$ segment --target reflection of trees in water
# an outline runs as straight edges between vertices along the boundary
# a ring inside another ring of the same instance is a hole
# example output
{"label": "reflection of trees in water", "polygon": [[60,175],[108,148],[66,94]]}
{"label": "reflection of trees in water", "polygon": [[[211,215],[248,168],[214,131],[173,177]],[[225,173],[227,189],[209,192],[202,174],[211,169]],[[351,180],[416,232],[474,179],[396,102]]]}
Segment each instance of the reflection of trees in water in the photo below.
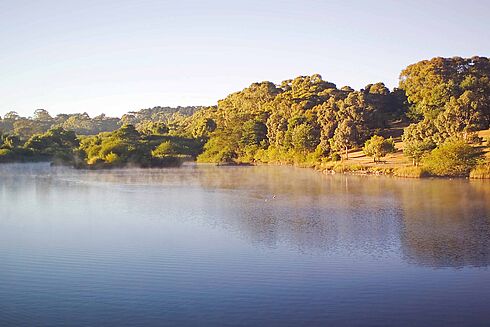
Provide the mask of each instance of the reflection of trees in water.
{"label": "reflection of trees in water", "polygon": [[416,264],[437,267],[487,266],[490,261],[490,184],[479,181],[455,180],[423,180],[346,176],[312,176],[313,172],[293,171],[289,168],[269,167],[249,174],[246,170],[236,171],[225,178],[227,172],[222,173],[221,178],[201,179],[201,184],[204,188],[231,190],[243,189],[256,196],[262,203],[236,196],[232,201],[242,201],[242,207],[221,205],[227,217],[231,217],[238,230],[254,241],[273,246],[280,242],[285,242],[303,251],[311,249],[333,250],[340,249],[377,255],[398,250],[399,244],[405,259]]}
{"label": "reflection of trees in water", "polygon": [[[416,264],[438,267],[487,266],[490,261],[490,182],[455,180],[418,180],[356,176],[324,176],[311,170],[286,167],[239,167],[189,166],[184,168],[99,171],[54,170],[46,168],[41,173],[27,169],[21,177],[1,171],[0,190],[3,199],[12,205],[24,198],[35,198],[42,204],[44,197],[61,196],[66,192],[82,203],[112,194],[115,190],[132,191],[124,196],[116,196],[116,203],[107,204],[114,211],[119,207],[136,216],[174,216],[180,219],[200,219],[234,231],[252,242],[271,247],[286,244],[300,251],[343,251],[377,256],[401,250],[405,259]],[[28,187],[32,181],[31,175],[36,175],[34,188]]]}
{"label": "reflection of trees in water", "polygon": [[217,203],[215,209],[211,216],[223,219],[220,224],[227,224],[252,241],[274,247],[280,243],[285,243],[301,251],[320,250],[337,250],[362,252],[378,255],[393,249],[394,240],[398,234],[398,219],[393,194],[385,186],[386,179],[374,179],[374,184],[370,179],[344,176],[326,177],[314,171],[287,167],[236,168],[224,168],[218,176],[213,173],[202,175],[200,181],[203,188],[222,192],[228,196],[229,200]]}
{"label": "reflection of trees in water", "polygon": [[402,250],[405,257],[408,261],[427,266],[440,267],[487,266],[490,262],[490,185],[480,181],[452,180],[426,180],[422,181],[408,181],[401,183],[397,189],[403,214],[403,220],[404,226],[401,234]]}

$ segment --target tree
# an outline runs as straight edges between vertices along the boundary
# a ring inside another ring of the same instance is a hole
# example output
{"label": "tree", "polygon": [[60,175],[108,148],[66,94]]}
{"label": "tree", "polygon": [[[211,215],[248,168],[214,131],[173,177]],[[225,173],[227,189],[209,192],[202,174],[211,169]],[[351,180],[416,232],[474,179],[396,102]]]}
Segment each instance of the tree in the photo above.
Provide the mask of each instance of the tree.
{"label": "tree", "polygon": [[267,129],[266,125],[262,122],[257,120],[249,120],[243,124],[242,129],[240,141],[240,145],[244,146],[253,145],[260,146],[264,140],[267,140]]}
{"label": "tree", "polygon": [[16,120],[20,118],[19,114],[15,111],[9,111],[11,112],[7,112],[4,116],[4,120]]}
{"label": "tree", "polygon": [[348,149],[356,144],[357,138],[357,131],[353,121],[349,119],[345,119],[347,120],[342,121],[339,125],[335,131],[332,141],[332,148],[337,151],[343,151],[345,148],[345,156],[348,160]]}
{"label": "tree", "polygon": [[170,131],[168,127],[165,123],[160,121],[156,122],[149,121],[145,121],[137,125],[137,130],[143,134],[148,135],[161,135],[166,134]]}
{"label": "tree", "polygon": [[121,128],[116,131],[115,132],[115,136],[118,137],[123,140],[128,141],[134,142],[138,140],[139,139],[141,135],[140,134],[136,129],[134,125],[128,124],[127,125],[123,125]]}
{"label": "tree", "polygon": [[60,127],[49,129],[45,134],[36,134],[29,138],[24,145],[24,149],[28,150],[37,157],[47,158],[62,163],[73,163],[75,160],[75,150],[79,147],[79,142],[74,132],[72,131],[67,131]]}
{"label": "tree", "polygon": [[482,105],[478,102],[483,100],[472,91],[464,91],[460,97],[451,97],[444,107],[444,111],[438,116],[435,122],[438,132],[442,134],[446,137],[453,136],[461,133],[466,140],[468,133],[487,127],[488,123],[482,116],[482,112],[478,110]]}
{"label": "tree", "polygon": [[374,162],[377,162],[381,158],[385,156],[389,153],[392,153],[396,151],[394,142],[392,138],[385,139],[381,136],[375,135],[369,139],[365,144],[363,148],[363,152],[368,156],[373,157]]}
{"label": "tree", "polygon": [[315,134],[314,128],[311,124],[303,123],[298,125],[293,129],[292,136],[292,143],[295,149],[303,153],[304,154],[310,151],[314,151],[319,141]]}
{"label": "tree", "polygon": [[177,151],[176,150],[174,145],[169,141],[163,141],[157,148],[152,151],[152,156],[154,157],[161,158],[172,155],[175,155]]}
{"label": "tree", "polygon": [[34,120],[43,121],[50,121],[53,119],[52,117],[47,110],[43,109],[36,109],[33,116]]}
{"label": "tree", "polygon": [[435,144],[431,140],[427,139],[420,141],[414,141],[406,143],[404,146],[403,152],[407,157],[412,158],[412,162],[413,166],[418,166],[421,159],[432,150],[435,148]]}
{"label": "tree", "polygon": [[209,134],[216,130],[217,124],[216,126],[216,122],[213,119],[209,118],[203,118],[198,121],[194,127],[192,131],[192,136],[195,138],[200,139],[204,139],[210,136],[209,135]]}
{"label": "tree", "polygon": [[[436,119],[441,113],[450,110],[455,119],[447,122],[460,125],[456,130],[462,130],[473,125],[477,125],[481,128],[488,128],[490,124],[490,59],[483,57],[461,58],[460,57],[448,58],[437,57],[430,60],[425,60],[409,66],[403,70],[400,76],[400,88],[405,90],[408,100],[412,105],[413,113],[427,119]],[[463,115],[453,115],[455,107]]]}

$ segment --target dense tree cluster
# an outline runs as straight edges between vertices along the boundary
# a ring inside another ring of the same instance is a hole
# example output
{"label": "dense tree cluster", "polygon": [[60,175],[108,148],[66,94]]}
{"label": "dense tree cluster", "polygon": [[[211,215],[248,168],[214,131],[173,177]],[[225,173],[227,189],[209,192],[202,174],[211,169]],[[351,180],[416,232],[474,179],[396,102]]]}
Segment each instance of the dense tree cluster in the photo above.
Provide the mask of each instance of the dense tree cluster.
{"label": "dense tree cluster", "polygon": [[25,140],[36,134],[42,134],[52,128],[58,127],[75,132],[78,135],[91,135],[106,131],[112,131],[118,128],[121,120],[118,118],[107,117],[103,114],[92,118],[86,113],[80,114],[60,114],[53,117],[45,109],[37,109],[32,117],[23,117],[12,111],[8,113],[2,119],[0,116],[0,132],[5,133],[13,134]]}
{"label": "dense tree cluster", "polygon": [[0,134],[0,162],[17,161],[33,161],[50,160],[56,163],[74,164],[77,160],[78,152],[79,140],[73,131],[67,131],[60,127],[55,127],[42,134],[35,134],[24,142],[16,135]]}
{"label": "dense tree cluster", "polygon": [[53,128],[42,134],[35,134],[24,142],[18,137],[14,135],[0,134],[0,162],[23,161],[50,161],[57,164],[66,164],[81,168],[104,168],[124,166],[128,165],[138,167],[157,167],[178,165],[188,158],[195,158],[201,150],[201,143],[194,139],[163,134],[142,134],[132,125],[124,125],[113,132],[105,132],[92,136],[83,136],[79,137],[72,131],[68,131],[60,127]]}
{"label": "dense tree cluster", "polygon": [[83,165],[90,167],[110,167],[127,165],[143,167],[159,167],[180,164],[183,159],[188,158],[194,158],[200,152],[200,143],[193,139],[168,135],[167,130],[162,129],[156,124],[154,132],[141,133],[133,125],[127,124],[115,131],[82,138],[79,149],[84,160]]}
{"label": "dense tree cluster", "polygon": [[217,127],[204,149],[204,153],[200,157],[201,161],[294,161],[298,158],[312,156],[320,158],[345,149],[362,147],[365,141],[375,133],[386,127],[389,120],[399,117],[403,114],[405,101],[398,89],[392,92],[381,83],[367,85],[363,90],[356,91],[349,87],[338,88],[332,83],[323,80],[319,74],[309,76],[300,76],[294,79],[283,81],[279,86],[269,82],[255,83],[242,91],[230,95],[219,102],[216,111],[209,116],[215,121]]}
{"label": "dense tree cluster", "polygon": [[462,58],[456,57],[454,58],[437,58],[422,61],[407,67],[400,75],[400,88],[405,91],[410,103],[409,115],[415,122],[406,128],[404,135],[404,141],[411,145],[406,154],[416,159],[420,152],[428,151],[450,138],[459,138],[464,140],[471,141],[472,132],[490,127],[490,60],[484,57]]}
{"label": "dense tree cluster", "polygon": [[399,88],[390,90],[382,83],[369,84],[359,91],[347,86],[339,88],[319,75],[301,76],[276,84],[267,81],[253,84],[239,92],[232,93],[212,107],[156,107],[130,112],[119,119],[102,115],[92,118],[85,114],[58,115],[53,118],[45,109],[36,110],[33,117],[25,118],[14,112],[7,113],[0,121],[0,160],[25,158],[56,157],[90,166],[116,166],[127,164],[146,166],[157,165],[171,157],[190,156],[205,162],[232,163],[251,162],[316,163],[348,157],[349,149],[361,149],[376,161],[395,149],[393,140],[383,138],[390,135],[390,127],[395,121],[405,126],[403,137],[405,155],[413,160],[414,166],[425,161],[428,166],[446,156],[459,156],[451,162],[464,162],[468,166],[454,170],[466,174],[470,166],[476,164],[475,154],[459,143],[471,144],[479,141],[474,131],[490,128],[490,60],[484,57],[462,58],[456,57],[425,60],[409,66],[401,72]]}
{"label": "dense tree cluster", "polygon": [[172,122],[187,117],[195,113],[200,107],[156,107],[127,113],[120,118],[114,117],[109,117],[103,114],[91,118],[87,113],[65,114],[59,114],[53,117],[45,109],[36,109],[32,117],[23,117],[14,111],[9,112],[0,118],[0,132],[19,136],[21,139],[26,140],[33,135],[44,133],[52,128],[61,127],[66,130],[74,131],[78,135],[93,135],[104,132],[111,132],[126,124],[132,124],[142,129],[147,128],[148,124],[155,123],[164,124],[167,129]]}

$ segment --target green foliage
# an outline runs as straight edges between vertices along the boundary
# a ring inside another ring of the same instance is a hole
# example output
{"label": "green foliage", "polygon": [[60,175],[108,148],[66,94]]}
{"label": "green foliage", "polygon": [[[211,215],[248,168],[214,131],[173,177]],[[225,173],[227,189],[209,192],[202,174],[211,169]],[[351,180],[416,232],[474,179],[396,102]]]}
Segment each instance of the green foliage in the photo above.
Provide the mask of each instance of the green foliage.
{"label": "green foliage", "polygon": [[55,159],[56,162],[70,164],[74,161],[73,152],[79,145],[79,141],[73,131],[67,131],[60,127],[49,129],[46,133],[34,135],[27,140],[23,147],[31,151],[34,156],[46,158],[47,160],[51,160]]}
{"label": "green foliage", "polygon": [[109,133],[102,133],[95,136],[82,138],[80,145],[80,149],[85,155],[84,164],[89,167],[101,168],[128,165],[130,166],[149,167],[161,167],[179,165],[182,161],[182,157],[195,157],[201,150],[199,142],[194,140],[180,137],[156,134],[148,135],[142,134],[132,125],[123,125],[120,129]]}
{"label": "green foliage", "polygon": [[162,158],[168,156],[177,154],[175,147],[169,140],[162,142],[158,147],[151,152],[153,157]]}
{"label": "green foliage", "polygon": [[49,112],[43,109],[38,109],[34,112],[33,117],[22,117],[13,111],[6,114],[3,119],[0,119],[0,132],[14,134],[25,140],[36,134],[42,134],[55,127],[61,127],[66,130],[73,131],[78,135],[95,135],[104,132],[111,132],[126,124],[131,124],[137,126],[143,134],[166,134],[170,132],[169,125],[180,127],[176,122],[190,116],[203,108],[201,107],[179,107],[175,108],[167,107],[153,107],[155,108],[144,109],[126,114],[122,118],[108,117],[104,114],[92,118],[86,113],[62,114],[52,117]]}
{"label": "green foliage", "polygon": [[141,133],[147,135],[163,135],[169,133],[169,129],[167,125],[163,122],[159,121],[155,122],[151,121],[146,121],[139,123],[136,127],[137,131]]}
{"label": "green foliage", "polygon": [[279,87],[269,82],[255,83],[242,91],[234,93],[218,103],[218,107],[211,117],[216,124],[215,132],[209,133],[209,144],[204,147],[204,153],[200,156],[200,160],[209,161],[229,160],[234,161],[277,161],[298,162],[298,156],[317,158],[318,162],[335,151],[361,146],[374,131],[385,126],[387,120],[394,118],[403,113],[400,91],[395,96],[381,83],[367,85],[366,90],[356,91],[350,88],[337,89],[335,84],[323,80],[319,74],[309,76],[300,76],[294,79],[283,81]]}
{"label": "green foliage", "polygon": [[267,129],[266,125],[262,122],[257,120],[249,120],[244,123],[241,128],[241,136],[239,141],[239,145],[244,147],[249,146],[253,146],[253,145],[257,146],[262,145],[264,141],[267,142]]}
{"label": "green foliage", "polygon": [[412,159],[413,163],[413,166],[417,166],[422,158],[432,150],[435,148],[435,144],[431,141],[426,139],[427,140],[418,141],[406,142],[403,151],[406,156]]}
{"label": "green foliage", "polygon": [[200,118],[194,125],[192,129],[192,136],[197,139],[207,139],[211,133],[215,131],[217,126],[214,120],[210,118]]}
{"label": "green foliage", "polygon": [[104,161],[108,164],[112,165],[116,165],[122,162],[120,156],[113,152],[110,152],[105,156]]}
{"label": "green foliage", "polygon": [[463,141],[459,140],[460,141],[449,141],[444,143],[430,153],[423,161],[424,167],[427,168],[430,174],[437,176],[448,176],[452,177],[459,176],[468,176],[469,173],[476,165],[481,152]]}
{"label": "green foliage", "polygon": [[305,123],[301,123],[303,124],[298,125],[293,129],[292,134],[292,144],[295,149],[301,152],[305,153],[310,152],[314,150],[318,144],[318,138],[312,125]]}
{"label": "green foliage", "polygon": [[13,149],[21,146],[23,144],[22,143],[19,137],[15,135],[1,134],[0,135],[0,148],[7,149]]}
{"label": "green foliage", "polygon": [[232,163],[237,157],[236,152],[227,144],[226,139],[219,137],[214,137],[207,142],[204,147],[204,152],[197,157],[198,162],[204,162],[227,163]]}
{"label": "green foliage", "polygon": [[457,57],[451,58],[438,58],[422,61],[407,67],[400,75],[400,88],[405,91],[411,106],[410,112],[412,118],[418,121],[407,128],[404,137],[406,143],[419,142],[431,142],[437,145],[452,137],[467,140],[470,133],[480,129],[490,128],[490,60],[484,57],[462,58]]}
{"label": "green foliage", "polygon": [[368,156],[373,157],[374,162],[380,161],[378,160],[385,156],[389,153],[392,153],[396,151],[394,142],[392,138],[386,139],[381,136],[375,135],[366,142],[363,148],[363,152]]}
{"label": "green foliage", "polygon": [[86,162],[89,165],[100,164],[101,161],[109,165],[135,164],[140,165],[149,165],[151,155],[147,145],[141,142],[141,134],[137,131],[133,125],[123,125],[121,128],[113,132],[100,134],[95,136],[82,139],[80,148],[87,155]]}
{"label": "green foliage", "polygon": [[393,142],[374,135],[381,134],[391,121],[405,122],[408,114],[414,121],[403,131],[404,154],[413,159],[415,166],[432,150],[449,139],[472,141],[476,130],[490,127],[490,61],[483,57],[466,58],[436,58],[411,65],[401,72],[400,87],[391,91],[382,83],[371,83],[359,91],[347,86],[340,88],[316,74],[285,80],[277,85],[271,82],[254,83],[241,91],[230,94],[212,107],[155,107],[127,113],[119,119],[102,115],[91,118],[87,113],[53,116],[43,109],[36,110],[32,118],[22,117],[15,112],[9,112],[0,121],[0,149],[5,149],[3,157],[12,160],[51,160],[72,161],[78,166],[100,167],[125,165],[156,166],[172,162],[172,158],[195,157],[202,162],[232,163],[255,162],[285,163],[310,166],[330,160],[336,161],[340,154],[364,146],[364,151],[376,161],[394,149]]}

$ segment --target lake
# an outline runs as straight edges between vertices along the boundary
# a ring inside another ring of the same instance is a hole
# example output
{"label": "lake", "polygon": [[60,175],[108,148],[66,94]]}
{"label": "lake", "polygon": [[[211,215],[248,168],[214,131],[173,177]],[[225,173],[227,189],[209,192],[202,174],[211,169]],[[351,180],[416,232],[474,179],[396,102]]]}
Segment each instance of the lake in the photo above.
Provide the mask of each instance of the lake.
{"label": "lake", "polygon": [[326,176],[313,170],[288,167],[221,167],[191,164],[172,169],[81,171],[44,164],[11,164],[0,166],[0,326],[111,325],[232,326],[489,326],[490,319],[490,182],[461,179],[401,179],[378,176]]}

